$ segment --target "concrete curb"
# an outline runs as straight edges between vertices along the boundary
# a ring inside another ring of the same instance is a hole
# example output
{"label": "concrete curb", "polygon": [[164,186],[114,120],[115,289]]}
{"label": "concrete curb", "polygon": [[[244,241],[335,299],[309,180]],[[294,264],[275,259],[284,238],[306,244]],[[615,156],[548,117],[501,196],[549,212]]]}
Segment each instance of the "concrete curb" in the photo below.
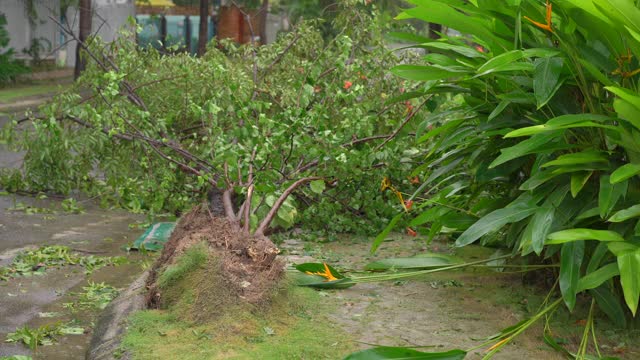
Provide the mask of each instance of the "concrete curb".
{"label": "concrete curb", "polygon": [[94,360],[131,359],[131,354],[126,353],[116,358],[114,355],[118,350],[127,327],[127,317],[134,312],[145,309],[145,285],[150,271],[145,271],[122,293],[113,301],[109,305],[101,315],[94,330],[92,338],[85,358],[88,360]]}

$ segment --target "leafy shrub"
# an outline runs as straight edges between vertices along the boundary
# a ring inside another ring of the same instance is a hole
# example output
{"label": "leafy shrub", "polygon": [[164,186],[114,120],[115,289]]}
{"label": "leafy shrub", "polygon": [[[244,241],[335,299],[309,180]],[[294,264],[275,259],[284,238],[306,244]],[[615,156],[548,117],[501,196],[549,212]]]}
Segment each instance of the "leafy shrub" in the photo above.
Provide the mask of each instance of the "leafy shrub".
{"label": "leafy shrub", "polygon": [[7,24],[6,16],[0,12],[0,85],[13,81],[16,76],[27,72],[28,69],[20,62],[13,59],[14,50],[10,48],[6,49],[9,43],[9,34],[5,27]]}
{"label": "leafy shrub", "polygon": [[422,144],[425,162],[416,168],[413,175],[427,174],[417,195],[430,195],[422,204],[423,211],[410,223],[421,231],[436,234],[444,231],[457,233],[456,245],[461,246],[476,242],[506,246],[523,256],[532,254],[560,260],[559,286],[565,305],[573,310],[578,293],[589,293],[610,319],[623,326],[627,315],[636,315],[640,295],[640,195],[638,191],[640,167],[640,97],[637,86],[640,49],[640,11],[635,2],[624,0],[562,1],[542,6],[539,1],[487,1],[469,2],[424,0],[403,13],[400,18],[415,18],[448,26],[468,35],[435,41],[421,38],[419,46],[428,49],[427,65],[399,65],[392,72],[403,78],[425,82],[426,90],[417,94],[456,94],[463,102],[454,108],[442,109],[425,121],[415,138]]}

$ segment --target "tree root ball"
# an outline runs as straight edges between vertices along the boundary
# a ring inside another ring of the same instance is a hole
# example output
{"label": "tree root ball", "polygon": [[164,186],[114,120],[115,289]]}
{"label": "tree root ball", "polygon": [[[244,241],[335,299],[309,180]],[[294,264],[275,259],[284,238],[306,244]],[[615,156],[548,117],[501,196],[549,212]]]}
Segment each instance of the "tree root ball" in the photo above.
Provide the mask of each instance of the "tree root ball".
{"label": "tree root ball", "polygon": [[[160,256],[152,268],[147,284],[148,293],[146,299],[149,308],[167,308],[177,302],[177,297],[169,294],[177,292],[192,291],[196,300],[192,304],[200,310],[212,310],[224,308],[224,303],[234,303],[243,302],[247,304],[260,306],[266,304],[280,286],[284,273],[284,264],[276,257],[279,250],[267,237],[250,235],[243,232],[225,217],[214,216],[206,205],[200,205],[181,217],[169,240],[165,245]],[[183,275],[177,268],[189,266],[181,263],[180,259],[188,250],[198,244],[203,244],[201,250],[206,253],[206,260],[195,269],[187,269]],[[168,273],[173,273],[188,280],[170,284],[167,278],[173,276]],[[199,299],[210,299],[211,306],[202,303]],[[193,289],[180,289],[186,284]]]}

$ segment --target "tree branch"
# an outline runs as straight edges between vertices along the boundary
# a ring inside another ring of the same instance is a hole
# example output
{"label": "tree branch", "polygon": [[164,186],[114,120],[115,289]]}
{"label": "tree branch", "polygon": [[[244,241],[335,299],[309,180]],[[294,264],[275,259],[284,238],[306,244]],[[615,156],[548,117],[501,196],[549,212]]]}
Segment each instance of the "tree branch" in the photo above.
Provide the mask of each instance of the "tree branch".
{"label": "tree branch", "polygon": [[307,183],[311,181],[323,179],[320,177],[307,177],[299,180],[290,185],[276,201],[264,219],[260,224],[254,234],[257,236],[264,236],[265,231],[266,231],[275,217],[278,211],[283,204],[286,199],[290,196],[292,192],[302,185]]}
{"label": "tree branch", "polygon": [[237,220],[238,220],[236,216],[233,208],[232,197],[233,188],[229,188],[224,191],[222,196],[223,204],[224,209],[228,219],[232,224],[237,224]]}
{"label": "tree branch", "polygon": [[374,147],[374,151],[377,151],[394,138],[404,127],[420,110],[427,102],[429,100],[430,100],[433,95],[430,95],[423,100],[411,113],[409,113],[401,125],[380,144],[375,148]]}

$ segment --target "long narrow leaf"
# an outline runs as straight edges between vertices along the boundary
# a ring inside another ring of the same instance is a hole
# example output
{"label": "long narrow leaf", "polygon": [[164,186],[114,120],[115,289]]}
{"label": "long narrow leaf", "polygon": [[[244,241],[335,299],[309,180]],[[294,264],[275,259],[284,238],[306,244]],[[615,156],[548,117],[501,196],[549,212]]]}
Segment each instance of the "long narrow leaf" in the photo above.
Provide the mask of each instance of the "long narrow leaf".
{"label": "long narrow leaf", "polygon": [[472,243],[488,233],[497,231],[506,224],[519,221],[533,214],[537,209],[536,207],[525,203],[520,203],[513,206],[496,210],[483,217],[461,234],[456,241],[456,246],[464,246]]}
{"label": "long narrow leaf", "polygon": [[625,240],[621,235],[616,232],[607,230],[597,230],[585,228],[574,228],[576,229],[571,229],[555,232],[549,235],[546,243],[547,245],[558,244],[582,240],[593,240],[614,242],[619,241],[621,242]]}
{"label": "long narrow leaf", "polygon": [[373,243],[370,251],[371,253],[375,253],[379,247],[389,234],[395,227],[396,225],[404,215],[404,212],[397,214],[389,223],[385,228],[375,239]]}
{"label": "long narrow leaf", "polygon": [[618,256],[618,264],[620,275],[620,280],[625,301],[634,316],[636,315],[638,304],[640,297],[640,251],[635,251],[622,254],[623,255]]}
{"label": "long narrow leaf", "polygon": [[596,288],[602,284],[606,281],[620,274],[617,263],[610,263],[591,273],[581,278],[578,283],[577,290],[578,293],[588,289],[592,289]]}
{"label": "long narrow leaf", "polygon": [[466,352],[458,349],[445,352],[430,353],[422,352],[408,348],[398,347],[376,347],[376,348],[364,350],[351,354],[344,358],[344,360],[383,360],[394,359],[399,360],[403,359],[410,360],[462,360],[466,356]]}
{"label": "long narrow leaf", "polygon": [[584,255],[584,241],[575,241],[573,242],[566,243],[562,246],[561,253],[561,260],[560,269],[559,284],[563,299],[569,310],[572,311],[576,302],[576,296],[578,288],[579,275],[580,269]]}

